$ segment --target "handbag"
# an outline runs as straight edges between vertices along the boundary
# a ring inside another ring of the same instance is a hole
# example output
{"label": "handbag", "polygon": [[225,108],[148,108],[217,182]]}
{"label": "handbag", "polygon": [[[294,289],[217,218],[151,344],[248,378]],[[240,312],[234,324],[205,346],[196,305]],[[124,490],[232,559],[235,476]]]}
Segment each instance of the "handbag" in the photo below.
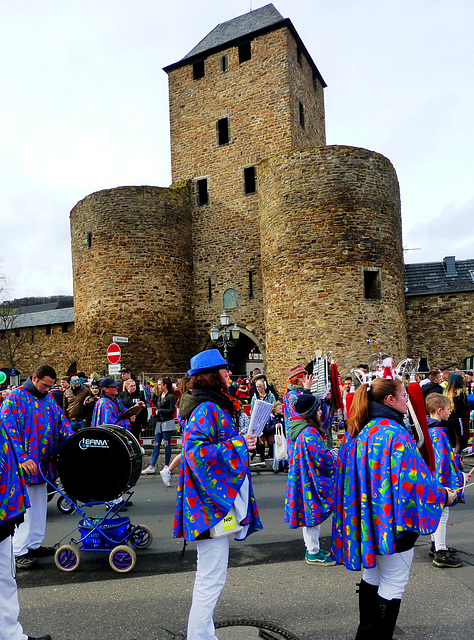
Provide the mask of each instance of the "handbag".
{"label": "handbag", "polygon": [[283,461],[288,459],[287,446],[287,441],[285,436],[281,425],[276,425],[276,429],[274,439],[274,446],[275,450],[274,454],[276,459],[279,461]]}
{"label": "handbag", "polygon": [[218,538],[231,535],[237,533],[243,529],[243,525],[240,524],[237,518],[235,508],[233,504],[231,508],[225,517],[215,525],[209,529],[210,537],[213,538]]}

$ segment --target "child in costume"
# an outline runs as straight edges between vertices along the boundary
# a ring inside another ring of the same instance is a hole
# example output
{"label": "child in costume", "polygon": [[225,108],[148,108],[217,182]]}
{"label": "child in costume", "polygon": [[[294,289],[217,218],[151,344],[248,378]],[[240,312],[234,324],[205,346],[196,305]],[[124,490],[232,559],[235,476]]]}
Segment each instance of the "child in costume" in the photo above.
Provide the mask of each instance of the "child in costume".
{"label": "child in costume", "polygon": [[216,640],[212,616],[226,579],[229,549],[229,536],[211,537],[211,527],[222,521],[234,506],[237,521],[244,527],[235,535],[236,539],[242,540],[252,533],[262,528],[252,488],[249,465],[248,448],[255,448],[256,434],[239,435],[233,416],[239,407],[239,401],[227,394],[229,379],[228,366],[217,349],[201,352],[191,359],[189,390],[180,399],[180,416],[185,422],[183,437],[178,491],[173,534],[175,538],[183,537],[187,541],[196,541],[198,558],[191,610],[189,614],[187,640]]}
{"label": "child in costume", "polygon": [[320,405],[319,401],[314,395],[302,394],[295,401],[294,408],[300,419],[290,422],[288,436],[292,443],[287,482],[284,519],[291,529],[302,527],[304,541],[306,546],[305,561],[309,565],[332,566],[336,563],[329,557],[329,553],[321,550],[319,541],[320,531],[320,524],[330,516],[333,506],[334,477],[335,473],[333,456],[326,448],[322,437],[323,431],[318,414]]}
{"label": "child in costume", "polygon": [[407,584],[417,536],[433,533],[438,526],[443,507],[457,499],[455,492],[437,485],[402,420],[408,408],[406,391],[401,381],[377,378],[369,384],[362,384],[355,393],[347,430],[339,451],[336,485],[331,554],[338,563],[353,571],[364,570],[359,590],[360,621],[355,640],[391,640],[400,608],[401,598]]}
{"label": "child in costume", "polygon": [[[426,397],[425,404],[428,416],[427,420],[434,451],[436,464],[436,479],[439,485],[457,490],[461,490],[471,477],[471,473],[465,475],[460,468],[460,456],[454,453],[451,447],[445,426],[451,412],[451,400],[446,396],[436,393],[431,393]],[[458,568],[464,563],[455,556],[456,549],[446,547],[446,533],[450,510],[447,506],[443,511],[438,527],[431,537],[431,544],[430,553],[433,557],[433,565],[437,567],[450,568]],[[458,497],[452,506],[460,502],[464,502],[462,491],[457,491]]]}

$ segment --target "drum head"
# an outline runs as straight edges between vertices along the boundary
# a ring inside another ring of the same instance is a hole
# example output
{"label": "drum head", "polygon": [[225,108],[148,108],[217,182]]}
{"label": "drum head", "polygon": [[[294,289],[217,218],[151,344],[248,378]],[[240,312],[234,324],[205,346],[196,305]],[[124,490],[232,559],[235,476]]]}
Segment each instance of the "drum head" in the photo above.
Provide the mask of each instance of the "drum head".
{"label": "drum head", "polygon": [[78,502],[102,502],[114,500],[135,483],[138,478],[136,474],[135,467],[141,468],[141,451],[139,443],[133,435],[117,426],[109,426],[93,427],[82,429],[71,436],[63,445],[58,457],[58,473],[66,494]]}

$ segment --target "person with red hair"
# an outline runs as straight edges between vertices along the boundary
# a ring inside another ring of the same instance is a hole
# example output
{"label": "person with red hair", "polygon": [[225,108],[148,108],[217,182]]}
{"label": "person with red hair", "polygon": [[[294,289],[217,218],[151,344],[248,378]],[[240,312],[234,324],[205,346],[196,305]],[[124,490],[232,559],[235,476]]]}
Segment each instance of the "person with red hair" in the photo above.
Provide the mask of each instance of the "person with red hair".
{"label": "person with red hair", "polygon": [[400,608],[401,598],[407,584],[416,541],[419,535],[431,534],[437,529],[443,508],[456,499],[456,493],[437,484],[417,449],[414,441],[404,422],[407,406],[407,393],[401,381],[377,378],[368,384],[362,384],[355,393],[347,430],[339,450],[334,506],[331,554],[338,563],[353,571],[364,570],[359,587],[360,622],[355,640],[391,640]]}

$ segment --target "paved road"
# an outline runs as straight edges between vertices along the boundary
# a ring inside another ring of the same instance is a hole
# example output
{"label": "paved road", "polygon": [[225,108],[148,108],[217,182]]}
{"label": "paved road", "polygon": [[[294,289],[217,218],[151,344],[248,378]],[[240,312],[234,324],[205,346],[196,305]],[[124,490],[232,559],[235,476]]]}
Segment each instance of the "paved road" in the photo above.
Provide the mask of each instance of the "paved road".
{"label": "paved road", "polygon": [[[83,553],[80,566],[73,574],[59,571],[50,558],[42,560],[40,569],[18,574],[21,606],[21,619],[28,633],[52,632],[54,640],[170,640],[182,638],[190,603],[195,564],[194,544],[190,544],[183,561],[177,560],[183,544],[171,538],[176,486],[166,489],[159,476],[140,479],[133,497],[134,506],[127,513],[133,523],[147,524],[155,535],[150,549],[138,552],[137,565],[130,574],[120,575],[112,571],[104,554]],[[355,585],[361,576],[342,567],[313,567],[303,563],[304,549],[300,531],[290,531],[282,521],[282,508],[286,476],[263,472],[253,474],[253,482],[265,531],[253,535],[244,543],[233,542],[227,583],[216,610],[216,621],[250,618],[270,622],[290,632],[302,640],[348,640],[354,637],[358,614]],[[448,528],[448,544],[462,550],[463,567],[458,569],[437,569],[432,566],[426,538],[419,538],[410,580],[399,619],[397,637],[404,640],[459,639],[472,638],[474,611],[474,537],[471,532],[474,507],[473,487],[467,489],[470,500],[452,510]],[[79,517],[59,514],[54,501],[49,504],[47,543],[54,544],[76,526]],[[258,631],[240,627],[218,631],[219,640],[245,640],[258,637]],[[322,526],[322,547],[329,548],[330,521]]]}

